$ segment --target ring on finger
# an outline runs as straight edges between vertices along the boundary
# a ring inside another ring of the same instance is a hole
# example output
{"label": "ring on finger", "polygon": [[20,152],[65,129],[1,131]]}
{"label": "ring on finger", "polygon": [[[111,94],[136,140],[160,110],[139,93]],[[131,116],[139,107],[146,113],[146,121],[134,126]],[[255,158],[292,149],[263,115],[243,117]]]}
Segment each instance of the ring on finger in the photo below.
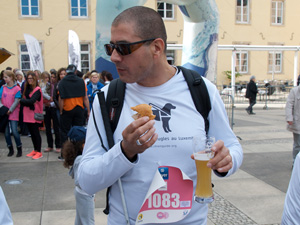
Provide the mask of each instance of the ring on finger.
{"label": "ring on finger", "polygon": [[138,138],[136,141],[136,142],[137,145],[141,146],[142,145],[139,140]]}

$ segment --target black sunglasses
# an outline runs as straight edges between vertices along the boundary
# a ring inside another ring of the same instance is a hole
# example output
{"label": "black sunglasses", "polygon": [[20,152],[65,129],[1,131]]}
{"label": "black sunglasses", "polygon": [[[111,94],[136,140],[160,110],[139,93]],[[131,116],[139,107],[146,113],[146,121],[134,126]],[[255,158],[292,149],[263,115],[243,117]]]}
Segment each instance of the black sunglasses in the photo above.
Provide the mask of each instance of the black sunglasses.
{"label": "black sunglasses", "polygon": [[144,43],[155,40],[157,38],[151,38],[153,39],[148,39],[136,42],[130,43],[124,43],[112,44],[114,43],[106,44],[104,45],[106,53],[109,56],[111,56],[115,48],[119,54],[124,55],[128,55],[135,51],[143,45]]}

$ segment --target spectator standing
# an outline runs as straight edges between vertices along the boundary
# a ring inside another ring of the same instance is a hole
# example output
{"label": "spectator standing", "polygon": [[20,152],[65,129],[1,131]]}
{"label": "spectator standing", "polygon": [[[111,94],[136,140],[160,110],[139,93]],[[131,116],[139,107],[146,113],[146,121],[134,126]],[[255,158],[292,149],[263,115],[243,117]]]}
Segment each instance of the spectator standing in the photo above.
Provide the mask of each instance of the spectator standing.
{"label": "spectator standing", "polygon": [[[51,76],[47,72],[43,72],[42,75],[42,80],[43,80],[42,84],[41,88],[43,93],[44,101],[44,106],[45,114],[44,121],[46,129],[47,144],[48,146],[44,151],[44,152],[48,152],[53,151],[53,138],[52,133],[51,122],[53,122],[53,128],[55,136],[55,140],[56,152],[60,153],[61,151],[60,133],[59,128],[59,124],[55,104],[53,100],[53,94],[54,86],[56,83],[56,74],[52,72]],[[43,87],[45,87],[45,90],[42,88]]]}
{"label": "spectator standing", "polygon": [[41,78],[41,71],[39,70],[34,70],[34,72],[37,78],[38,83]]}
{"label": "spectator standing", "polygon": [[28,71],[24,89],[23,97],[20,102],[24,107],[23,110],[23,117],[31,135],[31,139],[33,144],[34,150],[25,156],[33,158],[31,159],[38,159],[43,157],[41,150],[42,140],[40,134],[39,127],[42,121],[36,120],[34,115],[37,113],[43,114],[43,97],[41,89],[38,85],[38,81],[36,76],[33,71]]}
{"label": "spectator standing", "polygon": [[113,79],[113,77],[111,73],[107,71],[102,71],[101,74],[102,80],[103,80],[105,85],[109,84]]}
{"label": "spectator standing", "polygon": [[[85,84],[83,79],[79,78],[76,74],[76,66],[71,64],[68,67],[66,71],[67,73],[63,80],[61,80],[58,87],[59,93],[59,106],[61,118],[61,140],[62,146],[67,139],[67,134],[72,126],[82,126],[85,124],[84,107],[86,107],[87,111],[87,115],[88,117],[90,112],[89,101],[87,95],[87,88]],[[62,151],[59,160],[63,160]]]}
{"label": "spectator standing", "polygon": [[293,162],[300,150],[300,119],[299,121],[300,115],[300,98],[299,100],[300,92],[300,86],[296,87],[292,88],[288,96],[285,109],[287,125],[287,130],[291,131],[293,134],[293,153],[292,151],[293,158]]}
{"label": "spectator standing", "polygon": [[64,167],[68,168],[72,167],[69,172],[69,175],[74,179],[75,185],[74,193],[76,201],[76,212],[75,225],[94,225],[95,221],[94,220],[94,211],[95,205],[94,200],[95,194],[90,195],[85,192],[80,188],[78,180],[77,175],[78,168],[82,157],[82,153],[85,142],[86,128],[79,126],[73,126],[68,133],[68,140],[63,147]]}
{"label": "spectator standing", "polygon": [[[123,181],[122,185],[129,216],[129,224],[134,224],[157,169],[159,165],[179,167],[189,177],[193,180],[194,188],[196,187],[196,169],[195,162],[189,157],[193,154],[192,145],[192,137],[198,135],[202,137],[206,136],[204,120],[195,107],[192,97],[182,71],[178,68],[168,64],[166,53],[167,39],[166,30],[162,18],[155,10],[141,6],[136,6],[125,10],[114,19],[111,29],[111,38],[110,43],[105,45],[106,52],[115,64],[121,80],[126,83],[124,102],[120,118],[113,136],[115,145],[106,152],[107,142],[99,102],[96,95],[93,108],[96,117],[91,116],[89,120],[85,145],[81,162],[78,171],[79,186],[88,193],[92,194],[110,186],[108,224],[113,225],[127,224],[122,203],[118,179]],[[231,175],[238,169],[242,162],[242,148],[229,125],[223,102],[215,85],[203,78],[208,91],[211,104],[211,109],[208,116],[209,124],[208,136],[214,136],[218,141],[213,145],[214,157],[206,166],[212,168],[216,175],[222,177]],[[165,130],[161,121],[150,120],[146,116],[136,120],[130,118],[133,113],[130,107],[143,103],[151,103],[162,106],[167,105],[173,110],[172,117],[168,122],[172,127],[170,131]],[[208,204],[199,204],[191,199],[191,211],[184,219],[175,223],[179,225],[196,224],[207,224]],[[94,125],[98,124],[99,135],[103,138],[104,147],[103,147]],[[176,139],[171,140],[171,137],[190,137],[184,140]],[[105,96],[110,85],[107,85],[103,89]]]}
{"label": "spectator standing", "polygon": [[100,77],[99,73],[93,72],[90,76],[90,81],[88,85],[87,86],[87,96],[88,94],[90,108],[92,107],[93,101],[96,94],[96,91],[101,89],[101,88],[105,86],[100,82],[99,81]]}
{"label": "spectator standing", "polygon": [[85,75],[84,73],[83,80],[85,81],[86,85],[89,83],[90,79],[91,72],[89,70]]}
{"label": "spectator standing", "polygon": [[53,96],[53,100],[56,106],[59,120],[60,122],[60,118],[59,103],[59,94],[58,87],[61,80],[67,75],[66,70],[66,68],[63,68],[63,67],[59,69],[57,73],[57,82],[55,86],[54,87]]}
{"label": "spectator standing", "polygon": [[4,70],[2,70],[0,74],[0,88],[1,88],[3,84],[4,86],[5,82],[3,78],[4,74]]}
{"label": "spectator standing", "polygon": [[16,79],[17,83],[19,86],[21,88],[24,82],[25,81],[23,72],[20,70],[16,70],[15,75],[16,75]]}
{"label": "spectator standing", "polygon": [[10,131],[11,130],[14,137],[17,149],[17,157],[21,157],[22,155],[22,144],[18,130],[18,126],[19,116],[20,107],[19,102],[22,96],[21,97],[20,87],[15,83],[16,79],[15,74],[11,71],[8,70],[4,72],[4,79],[6,84],[1,87],[0,90],[0,105],[4,104],[3,105],[9,108],[9,110],[7,113],[9,116],[9,120],[7,125],[5,129],[5,138],[9,152],[7,156],[9,157],[13,155],[14,154],[14,150],[11,138]]}
{"label": "spectator standing", "polygon": [[[24,123],[23,118],[23,106],[24,105],[20,104],[19,120],[19,125],[21,133],[21,135],[26,136],[30,136],[30,134],[27,127],[26,123]],[[24,76],[24,80],[21,86],[20,85],[21,90],[21,94],[23,97],[25,82],[26,80]]]}
{"label": "spectator standing", "polygon": [[250,81],[247,85],[246,94],[246,98],[250,99],[249,100],[249,107],[245,109],[249,115],[254,115],[255,113],[253,111],[253,107],[256,103],[256,98],[258,91],[255,81],[256,81],[255,75],[250,77]]}

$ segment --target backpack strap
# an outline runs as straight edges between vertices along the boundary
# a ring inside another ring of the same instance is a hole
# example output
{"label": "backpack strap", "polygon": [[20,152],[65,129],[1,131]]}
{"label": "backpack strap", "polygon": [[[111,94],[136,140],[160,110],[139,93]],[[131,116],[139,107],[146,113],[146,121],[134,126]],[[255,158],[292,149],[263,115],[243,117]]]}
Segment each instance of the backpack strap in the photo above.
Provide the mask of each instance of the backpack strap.
{"label": "backpack strap", "polygon": [[208,115],[211,109],[211,104],[208,91],[204,81],[201,76],[196,72],[195,71],[184,68],[185,67],[178,66],[178,69],[182,71],[185,79],[187,83],[194,103],[197,110],[202,116],[204,118],[205,124],[205,129],[207,135],[209,128],[209,124]]}
{"label": "backpack strap", "polygon": [[[126,84],[119,79],[115,79],[110,82],[107,95],[105,100],[103,92],[98,93],[99,105],[100,105],[107,137],[109,148],[113,147],[114,143],[113,136],[113,134],[117,126],[122,109],[124,101],[125,92]],[[111,186],[107,188],[106,195],[106,206],[103,211],[107,216],[109,213],[109,194],[111,187]]]}
{"label": "backpack strap", "polygon": [[115,130],[118,124],[119,119],[122,109],[124,101],[125,91],[126,87],[126,83],[122,82],[119,78],[115,79],[110,82],[106,100],[106,107],[108,111],[109,119],[111,126],[112,134]]}

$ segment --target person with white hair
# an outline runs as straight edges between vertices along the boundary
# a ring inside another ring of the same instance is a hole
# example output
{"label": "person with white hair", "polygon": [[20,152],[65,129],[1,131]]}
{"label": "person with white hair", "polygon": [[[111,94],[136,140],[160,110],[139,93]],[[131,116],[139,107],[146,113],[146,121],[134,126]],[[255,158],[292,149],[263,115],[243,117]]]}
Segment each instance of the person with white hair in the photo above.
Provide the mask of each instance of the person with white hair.
{"label": "person with white hair", "polygon": [[16,76],[17,81],[16,81],[20,88],[21,86],[22,88],[22,85],[24,82],[25,81],[23,72],[20,70],[16,70],[15,74]]}
{"label": "person with white hair", "polygon": [[254,115],[255,113],[253,111],[253,107],[256,103],[256,96],[258,92],[258,90],[255,82],[256,80],[256,78],[253,74],[250,78],[250,82],[247,84],[246,95],[245,97],[249,99],[249,107],[245,109],[249,115]]}

